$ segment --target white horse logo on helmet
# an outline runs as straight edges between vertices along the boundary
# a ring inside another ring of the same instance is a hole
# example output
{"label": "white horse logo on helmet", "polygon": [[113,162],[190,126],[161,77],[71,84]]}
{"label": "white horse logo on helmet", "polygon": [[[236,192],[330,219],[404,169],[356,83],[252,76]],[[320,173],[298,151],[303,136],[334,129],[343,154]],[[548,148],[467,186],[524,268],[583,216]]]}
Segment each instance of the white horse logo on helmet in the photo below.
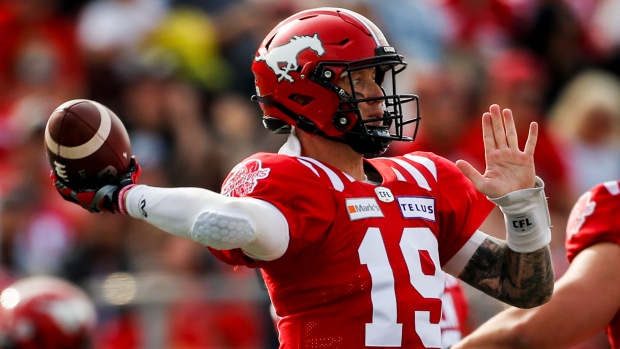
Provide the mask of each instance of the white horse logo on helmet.
{"label": "white horse logo on helmet", "polygon": [[275,47],[271,49],[263,55],[260,55],[255,58],[255,62],[264,61],[270,69],[272,69],[278,78],[278,83],[285,79],[293,84],[294,80],[288,73],[291,71],[296,71],[299,66],[297,57],[303,50],[310,49],[314,51],[318,56],[322,56],[325,52],[322,43],[318,38],[318,34],[314,34],[314,36],[295,36],[290,39],[288,43]]}

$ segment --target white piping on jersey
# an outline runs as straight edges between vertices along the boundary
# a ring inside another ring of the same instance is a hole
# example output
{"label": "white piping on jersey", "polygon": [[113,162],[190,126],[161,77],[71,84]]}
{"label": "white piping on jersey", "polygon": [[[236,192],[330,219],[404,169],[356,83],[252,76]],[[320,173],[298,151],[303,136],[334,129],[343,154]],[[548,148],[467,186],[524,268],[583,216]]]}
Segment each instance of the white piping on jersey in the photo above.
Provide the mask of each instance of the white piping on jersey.
{"label": "white piping on jersey", "polygon": [[[349,178],[350,182],[354,182],[356,180],[353,177],[348,174],[343,172],[343,173],[347,178],[348,180]],[[366,179],[367,181],[367,176]]]}
{"label": "white piping on jersey", "polygon": [[389,167],[392,169],[396,176],[399,181],[401,181],[405,182],[406,180],[402,174],[396,168],[392,167]]}
{"label": "white piping on jersey", "polygon": [[618,183],[618,181],[607,181],[609,182],[605,182],[604,185],[610,193],[610,194],[615,195],[616,195],[620,194],[620,187]]}
{"label": "white piping on jersey", "polygon": [[336,191],[342,192],[344,189],[344,184],[342,181],[335,172],[316,160],[308,157],[301,157],[297,158],[301,161],[302,159],[307,161],[321,168],[328,176],[331,181],[333,186]]}
{"label": "white piping on jersey", "polygon": [[435,180],[436,182],[437,180],[437,171],[435,163],[432,160],[425,157],[415,155],[407,154],[404,157],[422,165],[429,170],[433,176]]}
{"label": "white piping on jersey", "polygon": [[420,171],[410,164],[400,159],[394,158],[385,158],[394,162],[395,162],[406,170],[412,176],[419,186],[430,191],[431,189],[427,181],[424,177]]}
{"label": "white piping on jersey", "polygon": [[314,172],[317,177],[320,177],[320,175],[316,169],[315,169],[313,165],[306,161],[300,158],[298,158],[298,161],[307,167]]}

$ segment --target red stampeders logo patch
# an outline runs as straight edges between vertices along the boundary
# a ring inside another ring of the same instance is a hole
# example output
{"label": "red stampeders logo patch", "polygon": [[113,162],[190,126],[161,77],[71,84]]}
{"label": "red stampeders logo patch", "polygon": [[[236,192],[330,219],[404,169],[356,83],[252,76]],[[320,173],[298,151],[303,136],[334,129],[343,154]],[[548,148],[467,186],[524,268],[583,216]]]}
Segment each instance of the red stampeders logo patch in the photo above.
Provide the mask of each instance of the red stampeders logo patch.
{"label": "red stampeders logo patch", "polygon": [[592,192],[587,192],[580,197],[570,214],[568,221],[567,228],[566,232],[569,237],[578,232],[585,220],[587,216],[591,215],[594,211],[596,203],[591,201]]}
{"label": "red stampeders logo patch", "polygon": [[269,168],[262,168],[262,161],[255,159],[253,159],[240,164],[233,168],[229,177],[224,185],[221,193],[226,196],[240,197],[252,193],[258,182],[258,180],[263,179],[268,177],[270,170]]}

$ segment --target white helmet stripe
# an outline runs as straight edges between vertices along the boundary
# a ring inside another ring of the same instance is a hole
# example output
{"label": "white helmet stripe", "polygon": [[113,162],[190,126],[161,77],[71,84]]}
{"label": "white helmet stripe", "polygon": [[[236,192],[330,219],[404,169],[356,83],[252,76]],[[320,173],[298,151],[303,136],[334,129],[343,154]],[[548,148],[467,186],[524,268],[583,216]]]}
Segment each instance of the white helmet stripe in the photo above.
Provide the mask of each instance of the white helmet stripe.
{"label": "white helmet stripe", "polygon": [[[381,43],[380,39],[384,39],[382,40],[385,41],[384,37],[381,38],[377,37],[377,32],[376,34],[377,27],[373,25],[371,27],[372,22],[368,19],[360,14],[350,10],[342,8],[337,8],[336,10],[346,13],[355,18],[363,24],[368,30],[371,34],[377,45],[378,46],[382,46],[386,45]],[[332,7],[325,7],[321,8],[317,8],[316,11],[324,10],[328,10],[332,11],[335,9]],[[379,32],[383,37],[383,35],[379,30]],[[375,29],[372,28],[375,27]]]}
{"label": "white helmet stripe", "polygon": [[382,46],[376,34],[375,30],[369,25],[370,21],[365,17],[355,12],[349,10],[343,9],[342,8],[342,12],[344,12],[356,18],[363,24],[364,24],[371,34],[377,45],[378,46]]}

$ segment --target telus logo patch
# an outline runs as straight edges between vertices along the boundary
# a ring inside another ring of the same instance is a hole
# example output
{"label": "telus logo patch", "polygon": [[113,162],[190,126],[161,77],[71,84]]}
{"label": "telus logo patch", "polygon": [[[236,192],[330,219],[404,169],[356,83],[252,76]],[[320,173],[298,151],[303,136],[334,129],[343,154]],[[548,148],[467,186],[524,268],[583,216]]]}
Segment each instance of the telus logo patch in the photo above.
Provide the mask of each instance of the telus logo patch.
{"label": "telus logo patch", "polygon": [[402,213],[404,218],[420,218],[432,221],[435,221],[435,202],[434,198],[428,197],[398,197],[397,200],[399,204],[400,209]]}

